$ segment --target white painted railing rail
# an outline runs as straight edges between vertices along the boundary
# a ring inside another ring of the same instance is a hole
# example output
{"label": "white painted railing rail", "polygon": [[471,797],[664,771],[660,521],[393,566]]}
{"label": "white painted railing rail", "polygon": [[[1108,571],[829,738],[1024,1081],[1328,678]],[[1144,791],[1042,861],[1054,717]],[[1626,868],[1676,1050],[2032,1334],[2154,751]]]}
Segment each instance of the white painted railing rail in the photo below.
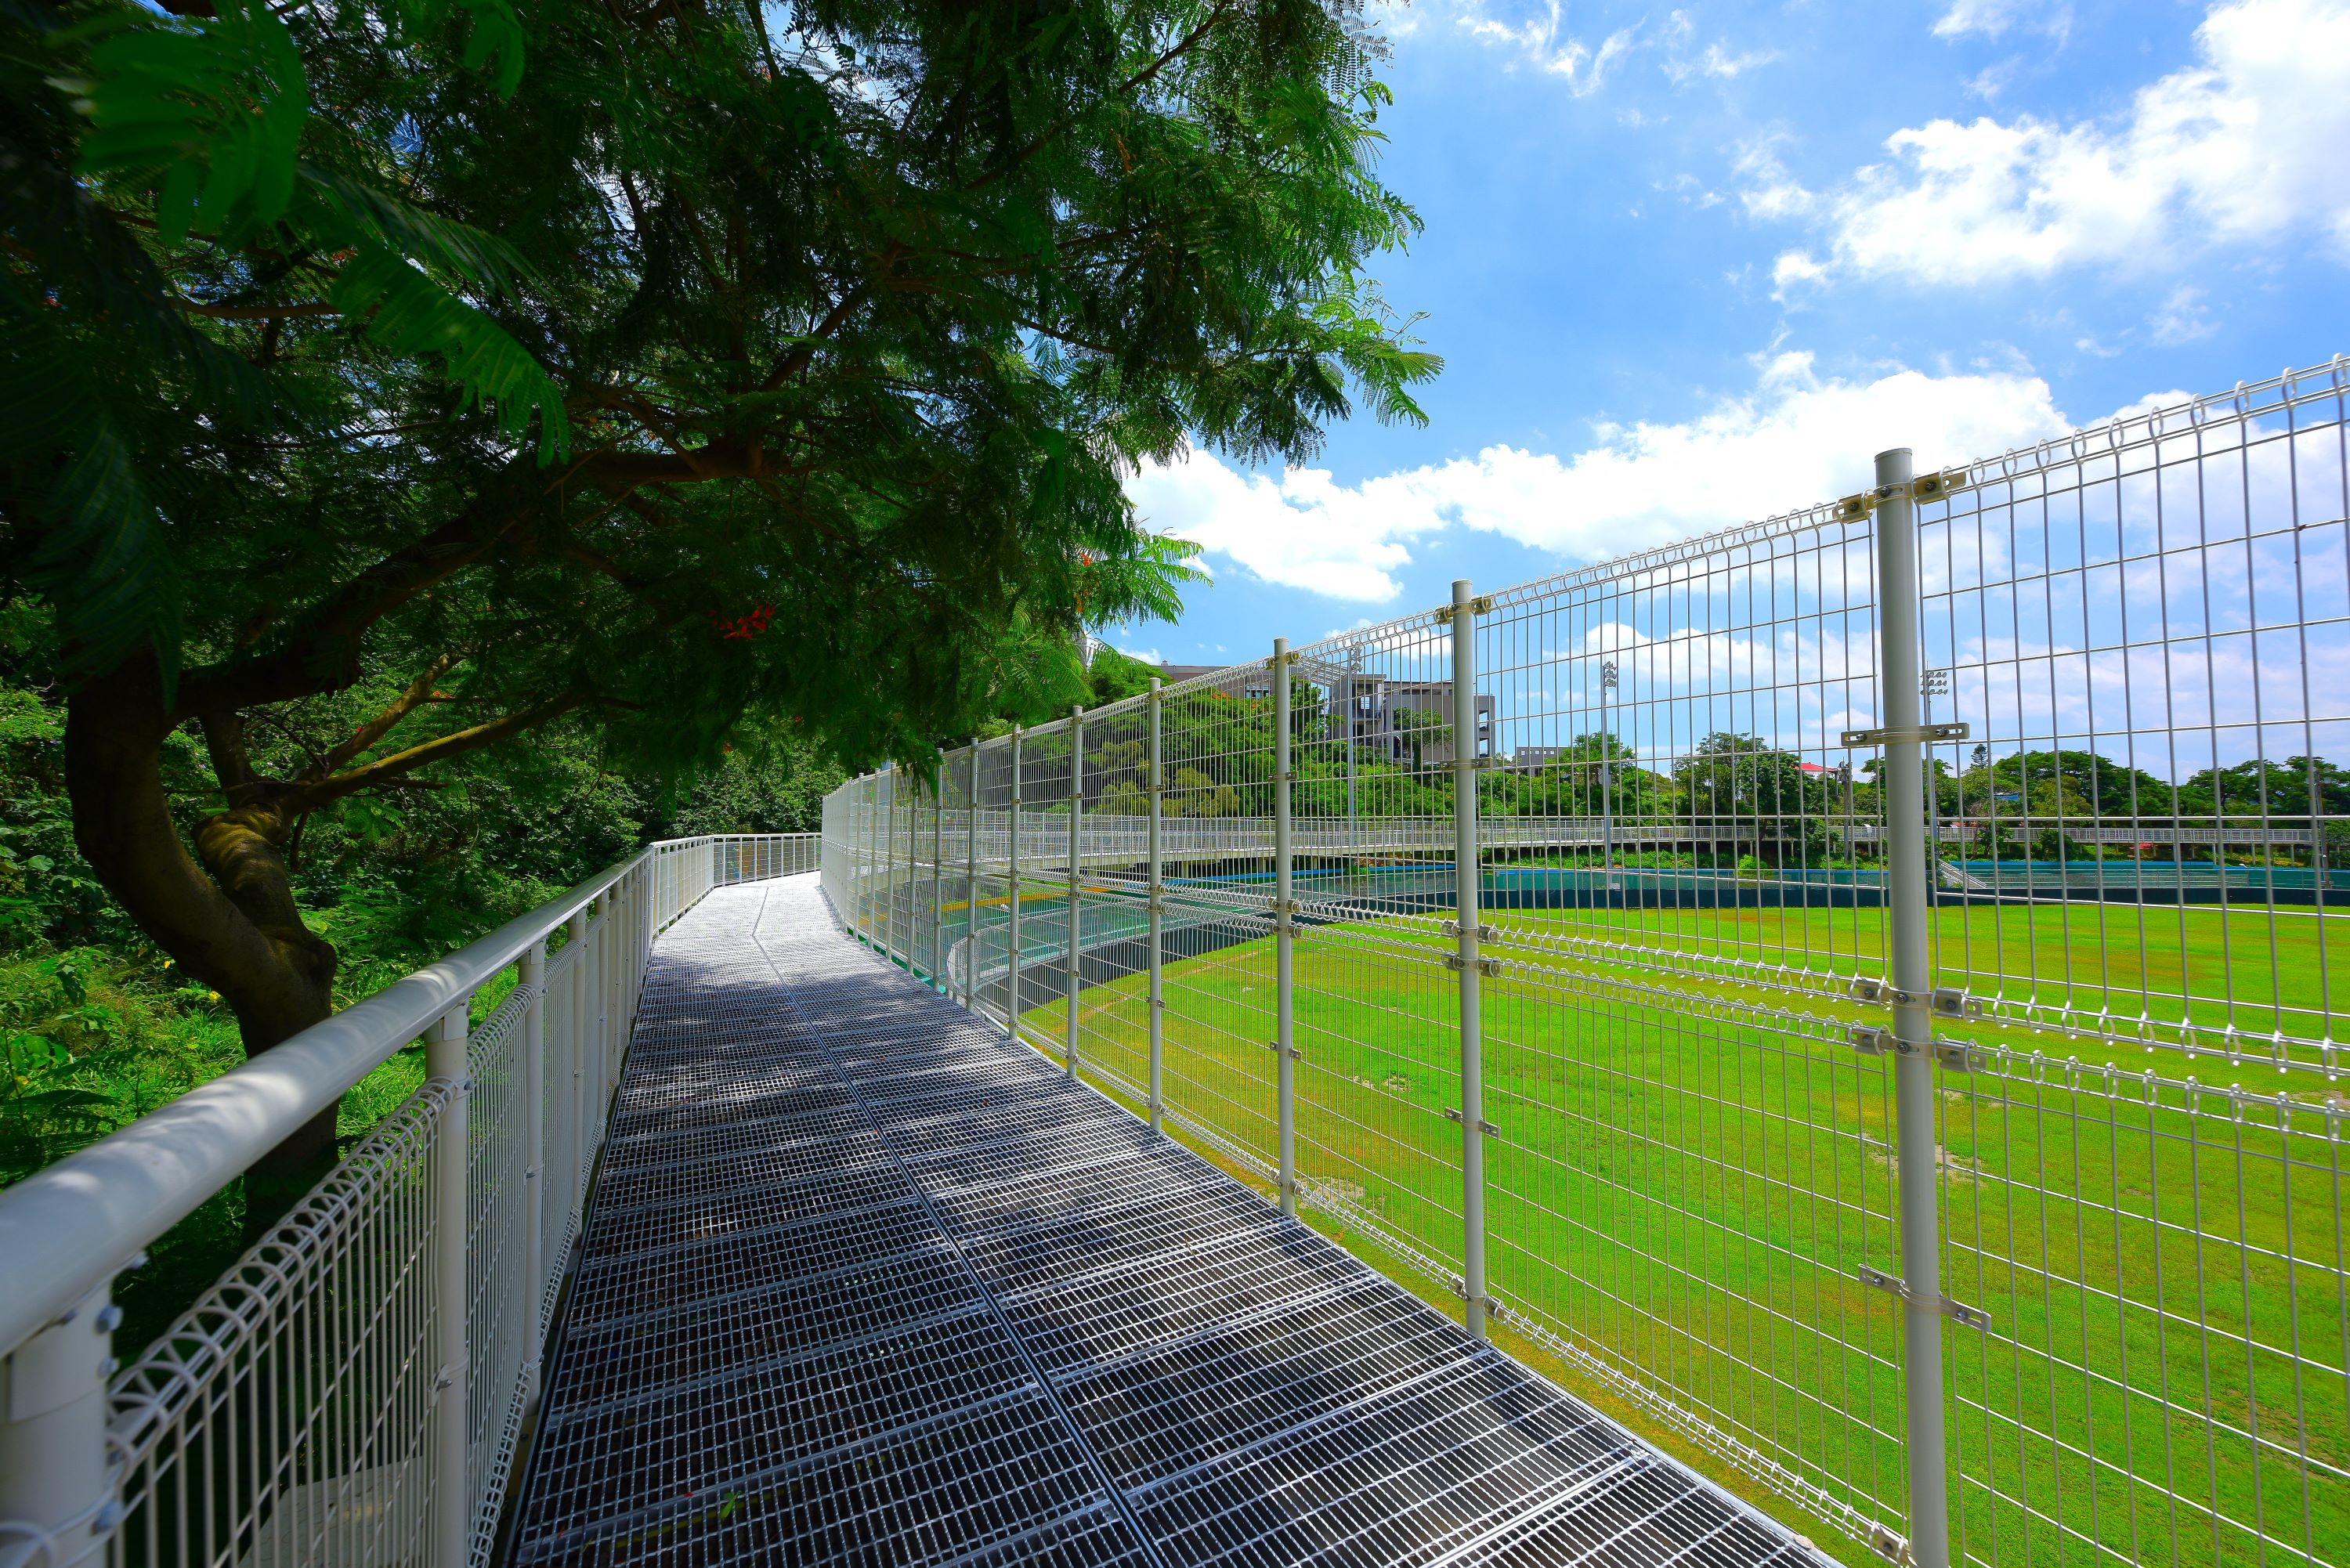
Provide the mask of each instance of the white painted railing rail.
{"label": "white painted railing rail", "polygon": [[[587,1192],[653,937],[715,886],[816,869],[816,835],[711,836],[659,844],[0,1194],[0,1568],[53,1568],[94,1562],[166,1563],[418,1563],[439,1568],[487,1562]],[[112,1282],[152,1244],[273,1147],[421,1034],[428,1080],[132,1366],[117,1373],[110,1351]],[[474,1000],[512,971],[513,988],[478,1021]]]}

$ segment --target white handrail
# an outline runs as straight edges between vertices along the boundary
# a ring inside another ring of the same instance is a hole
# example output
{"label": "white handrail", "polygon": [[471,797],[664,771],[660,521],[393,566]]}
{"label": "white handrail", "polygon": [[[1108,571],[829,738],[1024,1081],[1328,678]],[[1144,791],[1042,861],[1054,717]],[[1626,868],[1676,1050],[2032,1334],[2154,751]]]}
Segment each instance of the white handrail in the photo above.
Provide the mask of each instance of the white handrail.
{"label": "white handrail", "polygon": [[145,1248],[479,988],[648,861],[699,846],[771,836],[705,836],[655,844],[432,965],[429,965],[0,1192],[0,1351],[28,1338],[118,1272],[125,1259]]}

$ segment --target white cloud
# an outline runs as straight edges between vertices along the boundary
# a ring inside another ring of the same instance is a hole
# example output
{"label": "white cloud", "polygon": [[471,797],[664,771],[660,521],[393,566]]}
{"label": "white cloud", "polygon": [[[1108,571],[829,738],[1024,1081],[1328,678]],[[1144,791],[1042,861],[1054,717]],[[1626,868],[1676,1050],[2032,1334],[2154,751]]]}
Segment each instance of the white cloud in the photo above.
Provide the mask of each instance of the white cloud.
{"label": "white cloud", "polygon": [[1456,525],[1489,532],[1575,560],[1596,560],[1833,498],[1869,483],[1873,452],[1893,444],[1911,445],[1920,466],[1960,462],[2058,434],[2068,428],[2043,379],[2021,369],[1934,376],[1901,369],[1866,382],[1817,377],[1808,354],[1784,352],[1762,363],[1755,389],[1684,423],[1601,424],[1595,444],[1567,459],[1498,444],[1468,457],[1338,486],[1326,471],[1290,470],[1278,480],[1238,473],[1209,453],[1143,473],[1128,487],[1149,526],[1197,540],[1209,551],[1268,581],[1343,599],[1388,601],[1400,590],[1397,573],[1410,562],[1409,541]]}
{"label": "white cloud", "polygon": [[1782,254],[1773,263],[1773,275],[1775,297],[1782,296],[1789,286],[1814,282],[1825,276],[1827,270],[1806,252],[1794,251]]}
{"label": "white cloud", "polygon": [[1394,597],[1400,586],[1392,574],[1411,559],[1402,539],[1442,524],[1421,515],[1384,511],[1360,490],[1336,486],[1326,470],[1289,469],[1278,479],[1237,472],[1211,452],[1194,452],[1184,462],[1148,467],[1127,488],[1149,528],[1197,542],[1209,554],[1224,557],[1262,580],[1349,600],[1382,601]]}
{"label": "white cloud", "polygon": [[[1832,270],[1952,285],[2048,274],[2072,265],[2147,267],[2206,244],[2267,240],[2314,227],[2350,252],[2350,0],[2226,0],[2212,6],[2196,35],[2199,63],[2143,87],[2119,121],[2061,124],[2025,115],[2010,121],[1940,119],[1896,132],[1886,143],[1891,161],[1861,169],[1825,200]],[[1748,167],[1748,211],[1759,216],[1803,215],[1768,149]],[[1946,16],[1989,16],[1998,5],[1964,0]]]}
{"label": "white cloud", "polygon": [[2060,41],[2068,36],[2073,14],[2069,4],[2046,0],[1955,0],[1932,28],[1935,36],[1951,39],[1975,34],[1995,39],[2014,26],[2047,33]]}
{"label": "white cloud", "polygon": [[1785,138],[1773,132],[1741,147],[1732,168],[1741,183],[1740,198],[1749,216],[1768,220],[1804,216],[1813,210],[1818,199],[1788,171],[1777,153]]}
{"label": "white cloud", "polygon": [[1515,25],[1488,16],[1477,0],[1470,0],[1459,16],[1458,24],[1482,43],[1513,51],[1523,63],[1565,79],[1573,96],[1583,97],[1599,89],[1617,63],[1637,47],[1637,24],[1610,33],[1595,47],[1572,36],[1562,37],[1563,16],[1559,0],[1551,0],[1544,13]]}
{"label": "white cloud", "polygon": [[1669,78],[1678,86],[1696,77],[1727,79],[1783,57],[1777,50],[1734,51],[1718,40],[1709,45],[1702,52],[1693,57],[1687,52],[1696,35],[1696,24],[1686,11],[1672,11],[1662,31],[1666,57],[1661,68]]}
{"label": "white cloud", "polygon": [[2207,337],[2215,330],[2203,310],[2203,290],[2182,285],[2168,296],[2150,324],[2153,338],[2158,344],[2175,345]]}

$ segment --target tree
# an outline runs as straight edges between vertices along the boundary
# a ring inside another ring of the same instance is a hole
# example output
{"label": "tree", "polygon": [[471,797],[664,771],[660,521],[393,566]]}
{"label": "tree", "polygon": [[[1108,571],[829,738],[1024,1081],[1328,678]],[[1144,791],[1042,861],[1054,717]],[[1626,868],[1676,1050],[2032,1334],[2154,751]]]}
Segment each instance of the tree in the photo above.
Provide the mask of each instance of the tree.
{"label": "tree", "polygon": [[[6,573],[53,606],[70,698],[65,763],[79,845],[109,893],[165,951],[230,1001],[255,1053],[326,1015],[337,960],[291,898],[286,852],[312,815],[442,780],[468,754],[553,728],[591,738],[615,763],[656,775],[707,766],[733,740],[791,722],[841,762],[928,761],[932,742],[1067,686],[1081,628],[1173,611],[1187,547],[1149,535],[1122,497],[1121,474],[1195,441],[1246,459],[1304,457],[1358,395],[1382,418],[1418,420],[1409,389],[1432,372],[1364,270],[1417,221],[1373,176],[1378,43],[1339,0],[1220,0],[1194,6],[916,3],[515,7],[510,0],[174,1],[177,18],[118,0],[0,0],[0,498]],[[185,735],[201,739],[211,809],[182,834],[161,771]],[[332,1133],[325,1116],[268,1166],[307,1172]],[[306,737],[286,767],[255,741],[283,726]]]}
{"label": "tree", "polygon": [[1825,819],[1830,809],[1825,784],[1804,773],[1798,754],[1773,747],[1757,736],[1719,732],[1705,737],[1690,754],[1676,761],[1672,773],[1686,809],[1704,826],[1732,827],[1742,843],[1750,830],[1755,843],[1771,850],[1783,862],[1806,863],[1825,853]]}

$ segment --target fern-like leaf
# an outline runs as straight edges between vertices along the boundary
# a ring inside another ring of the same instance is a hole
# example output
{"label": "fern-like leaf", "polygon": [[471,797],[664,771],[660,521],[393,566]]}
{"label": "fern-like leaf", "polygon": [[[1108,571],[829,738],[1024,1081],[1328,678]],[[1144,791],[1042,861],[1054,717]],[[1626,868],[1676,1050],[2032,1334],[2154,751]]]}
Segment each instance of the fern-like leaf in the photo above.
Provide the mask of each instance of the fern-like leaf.
{"label": "fern-like leaf", "polygon": [[537,362],[491,317],[444,290],[413,262],[390,248],[374,247],[361,252],[343,267],[330,296],[338,310],[359,323],[366,337],[392,353],[408,357],[436,356],[443,361],[449,379],[464,390],[470,401],[494,404],[501,430],[517,440],[527,431],[530,410],[540,412],[539,462],[551,462],[567,445],[567,421],[560,392]]}

